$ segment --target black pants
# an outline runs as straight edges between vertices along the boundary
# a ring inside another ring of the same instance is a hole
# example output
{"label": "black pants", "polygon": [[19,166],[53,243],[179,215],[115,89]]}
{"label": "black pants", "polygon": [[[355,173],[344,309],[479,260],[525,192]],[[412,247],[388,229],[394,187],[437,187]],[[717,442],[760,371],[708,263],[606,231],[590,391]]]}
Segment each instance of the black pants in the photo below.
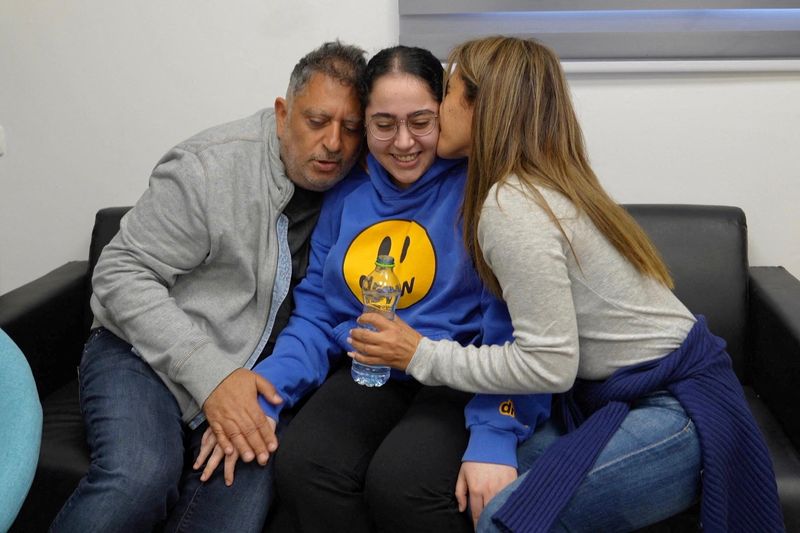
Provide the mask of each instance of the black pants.
{"label": "black pants", "polygon": [[299,532],[365,532],[369,531],[426,532],[473,532],[471,521],[466,513],[459,513],[454,493],[462,456],[468,439],[463,410],[471,395],[441,387],[426,387],[414,382],[399,382],[391,380],[381,388],[369,388],[355,384],[350,375],[350,365],[345,365],[329,378],[300,411],[283,434],[276,457],[275,472],[280,503],[278,513],[284,515],[277,521]]}

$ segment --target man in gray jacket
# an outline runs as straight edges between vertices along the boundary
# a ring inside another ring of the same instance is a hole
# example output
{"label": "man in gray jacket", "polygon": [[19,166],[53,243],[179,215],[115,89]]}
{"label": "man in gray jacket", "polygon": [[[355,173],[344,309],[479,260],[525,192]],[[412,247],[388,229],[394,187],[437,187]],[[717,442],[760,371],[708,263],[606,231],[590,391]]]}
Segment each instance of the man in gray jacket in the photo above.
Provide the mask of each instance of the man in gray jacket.
{"label": "man in gray jacket", "polygon": [[[154,168],[147,191],[122,221],[119,233],[103,251],[94,272],[91,306],[96,318],[80,365],[81,401],[91,453],[91,468],[53,522],[53,531],[149,531],[162,524],[169,531],[260,531],[266,516],[272,485],[267,461],[277,446],[274,426],[257,404],[257,393],[276,403],[281,400],[267,381],[247,369],[269,354],[291,311],[291,289],[306,270],[309,237],[318,214],[322,194],[349,173],[359,155],[363,133],[363,50],[337,42],[327,43],[300,60],[292,72],[286,98],[276,98],[275,106],[245,119],[211,128],[174,147]],[[207,421],[226,453],[242,458],[233,486],[227,486],[220,471],[201,484],[199,471],[192,469]]]}

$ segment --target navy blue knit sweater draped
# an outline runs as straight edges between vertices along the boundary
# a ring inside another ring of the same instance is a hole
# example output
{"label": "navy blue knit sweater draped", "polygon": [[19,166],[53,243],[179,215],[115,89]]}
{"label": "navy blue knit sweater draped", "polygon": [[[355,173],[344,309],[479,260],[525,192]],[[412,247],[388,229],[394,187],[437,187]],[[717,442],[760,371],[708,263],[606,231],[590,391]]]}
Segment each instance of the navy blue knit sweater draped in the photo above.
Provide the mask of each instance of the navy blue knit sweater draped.
{"label": "navy blue knit sweater draped", "polygon": [[705,532],[778,532],[784,529],[772,463],[762,436],[749,410],[723,341],[708,330],[704,317],[700,316],[680,348],[660,359],[620,369],[603,382],[577,381],[571,392],[560,396],[565,426],[569,432],[551,445],[535,463],[525,479],[493,517],[493,521],[502,529],[513,532],[548,532],[561,511],[569,501],[603,449],[628,413],[632,401],[653,392],[666,389],[676,397],[694,423],[700,439],[703,465],[702,482],[701,523]]}

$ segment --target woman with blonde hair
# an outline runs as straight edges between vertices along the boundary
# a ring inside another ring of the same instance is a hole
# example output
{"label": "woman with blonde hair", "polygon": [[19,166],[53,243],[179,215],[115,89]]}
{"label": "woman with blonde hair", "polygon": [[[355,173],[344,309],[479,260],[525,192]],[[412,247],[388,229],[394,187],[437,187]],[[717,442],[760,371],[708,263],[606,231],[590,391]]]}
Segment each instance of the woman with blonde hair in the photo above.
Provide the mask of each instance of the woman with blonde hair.
{"label": "woman with blonde hair", "polygon": [[518,449],[519,477],[488,502],[459,492],[461,507],[469,503],[474,518],[486,507],[477,524],[479,531],[628,531],[654,523],[686,509],[701,497],[701,521],[705,531],[783,531],[782,518],[770,458],[730,364],[723,340],[710,334],[703,317],[696,317],[671,293],[672,280],[656,249],[631,217],[605,193],[589,164],[580,128],[557,56],[537,41],[493,36],[464,43],[451,52],[446,95],[440,107],[439,155],[446,158],[469,156],[468,175],[462,212],[466,247],[482,279],[509,304],[515,339],[503,345],[463,347],[453,342],[427,339],[399,320],[391,322],[371,313],[358,319],[379,331],[352,330],[353,358],[367,364],[386,364],[405,371],[423,383],[485,393],[554,393],[554,418]]}

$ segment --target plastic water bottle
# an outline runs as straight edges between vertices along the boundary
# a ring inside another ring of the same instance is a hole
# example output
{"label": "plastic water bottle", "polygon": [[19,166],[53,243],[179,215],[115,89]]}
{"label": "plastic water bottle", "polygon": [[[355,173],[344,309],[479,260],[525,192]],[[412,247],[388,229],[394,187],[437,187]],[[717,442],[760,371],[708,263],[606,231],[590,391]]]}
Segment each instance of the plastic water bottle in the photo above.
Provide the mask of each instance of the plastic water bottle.
{"label": "plastic water bottle", "polygon": [[[394,264],[394,257],[386,255],[381,255],[377,257],[375,270],[360,279],[363,301],[363,311],[378,313],[393,321],[401,292],[400,282],[393,270]],[[370,387],[380,387],[388,381],[390,374],[390,367],[384,366],[363,364],[353,360],[351,370],[351,375],[356,383]],[[360,327],[375,329],[370,326],[364,325]]]}

